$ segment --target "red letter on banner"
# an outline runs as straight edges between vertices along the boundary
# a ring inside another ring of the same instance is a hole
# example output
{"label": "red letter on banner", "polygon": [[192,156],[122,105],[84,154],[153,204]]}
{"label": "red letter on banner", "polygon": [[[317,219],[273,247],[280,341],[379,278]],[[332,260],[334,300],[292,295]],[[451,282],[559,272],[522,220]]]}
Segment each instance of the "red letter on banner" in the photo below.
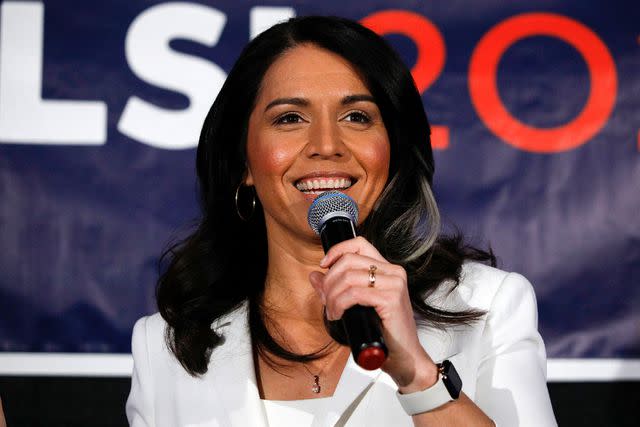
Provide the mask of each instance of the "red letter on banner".
{"label": "red letter on banner", "polygon": [[[397,10],[388,10],[375,13],[364,18],[359,22],[382,36],[388,34],[401,34],[411,39],[417,47],[417,60],[411,71],[418,90],[422,93],[435,81],[443,69],[445,61],[445,45],[443,37],[437,28],[426,18],[415,13]],[[449,128],[444,126],[432,126],[432,146],[436,149],[446,149],[449,142]]]}
{"label": "red letter on banner", "polygon": [[[513,17],[495,26],[481,39],[472,56],[469,73],[469,88],[472,101],[477,112],[487,127],[496,135],[508,143],[522,150],[540,153],[551,153],[569,150],[580,146],[592,137],[603,127],[614,107],[617,89],[617,77],[614,61],[606,46],[597,35],[587,27],[572,19],[563,16],[547,13],[529,13]],[[590,92],[587,102],[580,114],[572,121],[562,126],[546,129],[531,127],[514,118],[507,110],[499,97],[497,85],[497,67],[502,56],[508,48],[521,39],[539,35],[556,37],[573,46],[583,57],[588,67],[591,81]]]}

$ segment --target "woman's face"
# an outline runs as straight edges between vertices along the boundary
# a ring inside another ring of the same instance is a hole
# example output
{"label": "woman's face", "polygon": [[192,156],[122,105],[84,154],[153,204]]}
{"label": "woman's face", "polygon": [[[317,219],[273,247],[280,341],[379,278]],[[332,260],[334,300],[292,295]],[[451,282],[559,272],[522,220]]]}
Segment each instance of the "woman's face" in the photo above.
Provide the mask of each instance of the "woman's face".
{"label": "woman's face", "polygon": [[353,198],[360,208],[360,222],[366,217],[385,186],[388,177],[390,156],[389,140],[379,109],[361,78],[348,61],[338,55],[307,43],[291,49],[274,62],[265,75],[254,108],[249,119],[247,143],[247,185],[254,185],[264,210],[267,228],[272,232],[278,229],[287,233],[302,233],[308,236],[313,234],[306,221],[307,210],[318,193],[329,190],[339,190]]}

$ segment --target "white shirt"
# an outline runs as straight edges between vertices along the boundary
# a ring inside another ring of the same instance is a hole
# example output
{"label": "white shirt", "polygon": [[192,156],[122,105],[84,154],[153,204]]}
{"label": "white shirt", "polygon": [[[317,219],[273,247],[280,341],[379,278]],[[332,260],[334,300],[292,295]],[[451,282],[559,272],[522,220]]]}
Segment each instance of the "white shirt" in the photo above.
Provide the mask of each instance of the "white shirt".
{"label": "white shirt", "polygon": [[320,423],[327,409],[331,405],[332,397],[297,400],[286,401],[276,400],[262,400],[265,410],[268,425],[271,427],[287,425],[294,425],[300,427],[313,427],[314,422]]}

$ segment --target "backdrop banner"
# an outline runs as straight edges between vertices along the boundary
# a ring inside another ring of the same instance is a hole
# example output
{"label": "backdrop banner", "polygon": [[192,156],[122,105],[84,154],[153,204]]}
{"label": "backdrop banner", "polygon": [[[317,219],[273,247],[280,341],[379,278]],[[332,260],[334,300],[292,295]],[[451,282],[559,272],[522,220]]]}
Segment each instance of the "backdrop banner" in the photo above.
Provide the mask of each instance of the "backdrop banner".
{"label": "backdrop banner", "polygon": [[493,0],[431,2],[401,1],[185,1],[173,2],[117,0],[102,2],[54,0],[50,1],[2,1],[0,8],[0,321],[0,352],[129,353],[131,328],[137,318],[155,311],[154,291],[160,252],[197,218],[195,151],[202,121],[242,47],[259,32],[290,16],[313,14],[338,15],[358,20],[387,38],[411,68],[431,123],[436,160],[435,191],[448,230],[459,229],[475,244],[494,249],[503,269],[522,273],[533,282],[538,299],[540,327],[550,357],[640,359],[640,8],[636,1],[534,0],[513,2]]}

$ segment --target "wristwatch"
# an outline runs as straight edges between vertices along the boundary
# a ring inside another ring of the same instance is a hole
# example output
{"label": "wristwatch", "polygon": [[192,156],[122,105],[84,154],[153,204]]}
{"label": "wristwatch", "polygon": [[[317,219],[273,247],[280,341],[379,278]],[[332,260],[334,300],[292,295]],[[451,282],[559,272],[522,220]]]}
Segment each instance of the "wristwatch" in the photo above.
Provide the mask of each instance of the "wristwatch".
{"label": "wristwatch", "polygon": [[432,386],[422,391],[406,394],[400,394],[397,390],[396,394],[403,408],[408,415],[413,415],[433,410],[451,401],[458,399],[462,388],[462,382],[454,366],[448,359],[437,365],[439,374],[439,380]]}

